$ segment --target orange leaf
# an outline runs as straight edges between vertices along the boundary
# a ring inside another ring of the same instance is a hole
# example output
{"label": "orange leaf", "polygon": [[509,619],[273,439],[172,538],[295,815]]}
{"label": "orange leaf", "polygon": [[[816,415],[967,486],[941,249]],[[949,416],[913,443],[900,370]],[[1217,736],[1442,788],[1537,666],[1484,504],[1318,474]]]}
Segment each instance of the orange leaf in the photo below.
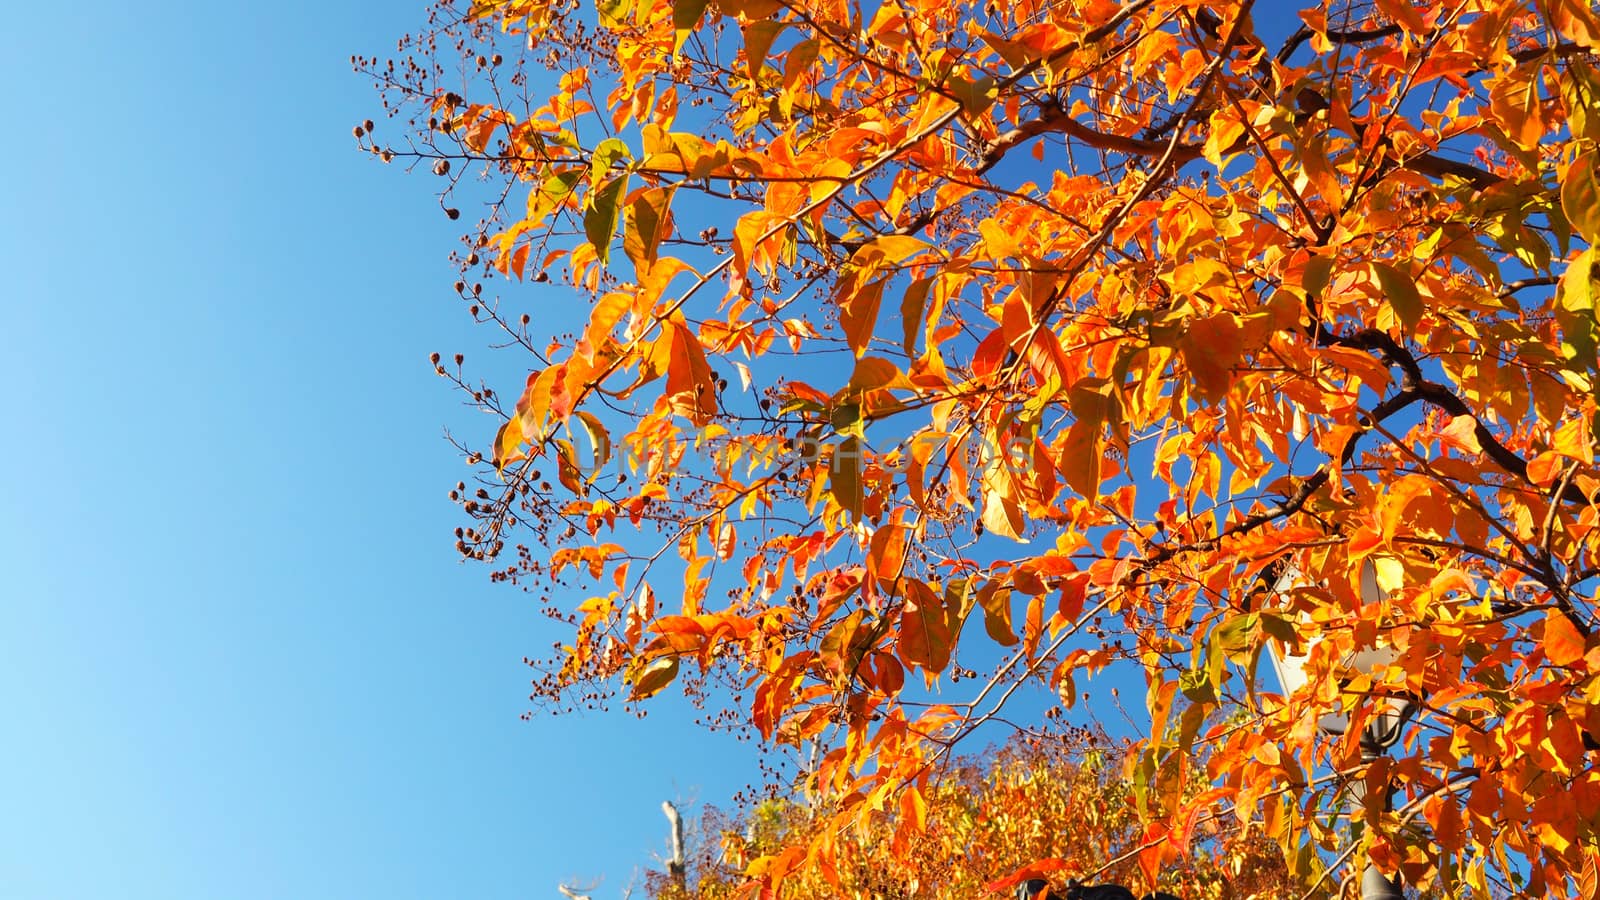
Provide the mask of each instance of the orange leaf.
{"label": "orange leaf", "polygon": [[1583,661],[1587,649],[1585,637],[1566,614],[1558,610],[1549,612],[1545,618],[1542,645],[1546,657],[1554,664],[1560,666],[1572,666]]}
{"label": "orange leaf", "polygon": [[872,536],[867,557],[867,568],[886,589],[893,585],[902,575],[909,530],[901,525],[888,525],[878,529]]}
{"label": "orange leaf", "polygon": [[1014,632],[1011,620],[1012,592],[1002,580],[994,580],[986,583],[978,590],[977,601],[985,612],[985,627],[990,637],[1003,646],[1012,646],[1018,643],[1018,638]]}
{"label": "orange leaf", "polygon": [[717,410],[716,383],[712,377],[702,346],[692,330],[679,318],[668,324],[672,338],[667,368],[666,394],[674,413],[684,416],[699,426],[705,426]]}
{"label": "orange leaf", "polygon": [[1452,416],[1447,426],[1438,432],[1442,445],[1470,455],[1477,455],[1483,451],[1476,435],[1477,419],[1470,415]]}
{"label": "orange leaf", "polygon": [[1239,362],[1242,349],[1242,334],[1234,315],[1227,313],[1220,313],[1191,322],[1183,343],[1182,348],[1193,381],[1201,397],[1212,402],[1220,400],[1227,392],[1232,380],[1232,367]]}
{"label": "orange leaf", "polygon": [[876,324],[887,278],[875,279],[864,285],[857,285],[854,278],[845,279],[846,289],[840,302],[840,322],[850,347],[858,358],[864,354],[871,340]]}
{"label": "orange leaf", "polygon": [[898,648],[901,658],[909,665],[919,666],[934,674],[941,672],[949,663],[952,638],[939,596],[920,580],[908,579],[904,582],[905,598],[900,617]]}
{"label": "orange leaf", "polygon": [[1066,483],[1081,496],[1092,500],[1099,495],[1100,467],[1102,454],[1101,429],[1099,424],[1081,420],[1074,423],[1069,430],[1063,446],[1056,460],[1057,467]]}

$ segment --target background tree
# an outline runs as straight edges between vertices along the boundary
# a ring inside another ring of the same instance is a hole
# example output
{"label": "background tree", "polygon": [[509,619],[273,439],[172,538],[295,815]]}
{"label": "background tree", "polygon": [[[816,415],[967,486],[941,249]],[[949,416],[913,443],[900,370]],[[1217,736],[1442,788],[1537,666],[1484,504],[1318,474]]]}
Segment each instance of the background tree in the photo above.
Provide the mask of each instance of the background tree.
{"label": "background tree", "polygon": [[[535,686],[553,707],[600,702],[621,684],[634,702],[676,683],[767,743],[824,746],[804,784],[835,799],[806,849],[751,861],[768,884],[837,872],[835,840],[879,810],[925,806],[955,748],[983,725],[1000,725],[1025,684],[1077,700],[1079,680],[1121,660],[1143,667],[1153,725],[1135,776],[1147,871],[1187,851],[1194,822],[1233,818],[1300,845],[1297,866],[1341,845],[1345,827],[1323,815],[1353,778],[1370,786],[1360,857],[1455,892],[1596,893],[1600,649],[1595,638],[1595,237],[1600,234],[1595,10],[1579,0],[1404,0],[1288,6],[1170,1],[771,0],[443,1],[394,62],[357,59],[413,128],[400,144],[362,144],[386,160],[416,161],[447,180],[442,196],[487,198],[460,261],[471,314],[500,327],[531,371],[522,390],[468,382],[459,364],[434,363],[503,423],[486,448],[468,451],[481,481],[458,486],[461,552],[540,592],[573,630]],[[589,311],[573,334],[548,334],[478,275],[566,283]],[[1383,697],[1403,692],[1422,704],[1393,760],[1363,761],[1357,735]],[[1255,669],[1269,644],[1308,648],[1311,686],[1286,698],[1260,688]],[[1373,673],[1343,670],[1349,652],[1381,642],[1398,649],[1397,663]],[[1335,707],[1356,726],[1332,741],[1315,724]],[[1262,590],[1287,563],[1306,576],[1284,590]],[[1357,588],[1367,566],[1386,595],[1367,601]],[[1247,710],[1230,724],[1209,715],[1223,703]]]}
{"label": "background tree", "polygon": [[[824,838],[834,845],[833,876],[806,871],[785,882],[786,894],[799,900],[904,900],[922,897],[979,897],[1020,869],[1041,860],[1067,860],[1070,866],[1045,872],[1062,891],[1071,877],[1095,883],[1149,886],[1136,861],[1143,833],[1129,782],[1123,777],[1128,747],[1087,731],[1072,733],[1067,740],[1023,738],[975,758],[962,759],[926,794],[925,805],[911,812],[923,822],[903,822],[905,811],[887,810],[869,815],[859,827],[828,836],[816,833],[829,816],[803,799],[772,799],[735,818],[710,809],[702,820],[700,845],[690,857],[686,887],[665,872],[653,872],[646,882],[647,894],[657,900],[721,900],[755,893],[744,872],[751,861]],[[1161,872],[1158,886],[1186,899],[1217,900],[1224,897],[1299,898],[1309,885],[1291,876],[1280,847],[1253,827],[1230,821],[1197,837],[1189,857],[1171,861]]]}

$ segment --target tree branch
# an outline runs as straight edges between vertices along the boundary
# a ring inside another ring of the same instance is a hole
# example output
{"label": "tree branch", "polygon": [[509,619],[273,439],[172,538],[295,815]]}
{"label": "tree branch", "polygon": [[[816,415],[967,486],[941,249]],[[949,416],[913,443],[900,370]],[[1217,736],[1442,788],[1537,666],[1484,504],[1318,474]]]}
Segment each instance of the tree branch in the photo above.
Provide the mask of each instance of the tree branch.
{"label": "tree branch", "polygon": [[[981,148],[975,174],[982,174],[990,170],[1010,151],[1033,138],[1050,133],[1061,133],[1096,149],[1133,156],[1160,156],[1172,148],[1172,161],[1181,164],[1203,156],[1204,143],[1171,145],[1169,140],[1130,137],[1098,131],[1079,122],[1051,98],[1037,104],[1039,115],[998,136]],[[1449,159],[1430,152],[1422,152],[1394,162],[1396,166],[1438,179],[1450,176],[1461,178],[1481,190],[1502,182],[1505,178],[1464,162]],[[1228,147],[1221,150],[1223,154],[1235,152],[1245,144],[1246,136],[1242,135]],[[1301,96],[1321,97],[1313,91]]]}
{"label": "tree branch", "polygon": [[[1526,460],[1503,444],[1460,397],[1445,385],[1425,379],[1415,356],[1385,331],[1369,328],[1347,335],[1324,333],[1318,335],[1318,344],[1325,346],[1342,346],[1377,352],[1383,361],[1402,370],[1401,392],[1384,404],[1406,398],[1403,406],[1420,399],[1454,416],[1471,416],[1474,421],[1474,436],[1486,455],[1506,472],[1529,484]],[[1575,485],[1568,483],[1558,493],[1563,502],[1587,505],[1593,502]]]}
{"label": "tree branch", "polygon": [[[1349,30],[1326,30],[1323,35],[1333,44],[1356,44],[1397,35],[1401,32],[1401,28],[1397,23],[1378,28]],[[1276,61],[1281,64],[1286,64],[1288,59],[1308,40],[1315,34],[1308,26],[1302,26],[1291,35],[1276,55]]]}

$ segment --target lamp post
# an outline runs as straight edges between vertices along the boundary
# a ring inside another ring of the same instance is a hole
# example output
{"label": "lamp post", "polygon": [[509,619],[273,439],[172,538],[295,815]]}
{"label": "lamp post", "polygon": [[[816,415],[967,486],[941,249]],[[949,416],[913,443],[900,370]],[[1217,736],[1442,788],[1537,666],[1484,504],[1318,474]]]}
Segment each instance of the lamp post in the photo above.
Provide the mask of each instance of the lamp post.
{"label": "lamp post", "polygon": [[[1417,708],[1412,700],[1402,696],[1391,696],[1385,699],[1384,708],[1371,717],[1362,729],[1360,745],[1363,761],[1369,763],[1384,755],[1402,736],[1404,727]],[[1302,655],[1290,655],[1269,643],[1271,658],[1286,697],[1308,684],[1309,677],[1304,667],[1317,640],[1313,637]],[[1398,877],[1389,879],[1369,860],[1363,873],[1361,888],[1361,900],[1400,900],[1403,896]],[[1399,656],[1392,647],[1380,645],[1350,653],[1342,661],[1341,668],[1369,674],[1387,667]],[[1368,604],[1387,599],[1387,594],[1377,582],[1375,566],[1369,561],[1362,566],[1360,592],[1363,603]],[[1332,712],[1319,717],[1318,728],[1329,735],[1344,735],[1350,727],[1349,717],[1341,712]],[[1273,592],[1282,594],[1305,582],[1305,575],[1291,565],[1279,578]],[[1364,780],[1351,786],[1358,805],[1365,800],[1365,784]],[[1384,801],[1386,810],[1391,796],[1386,788]]]}

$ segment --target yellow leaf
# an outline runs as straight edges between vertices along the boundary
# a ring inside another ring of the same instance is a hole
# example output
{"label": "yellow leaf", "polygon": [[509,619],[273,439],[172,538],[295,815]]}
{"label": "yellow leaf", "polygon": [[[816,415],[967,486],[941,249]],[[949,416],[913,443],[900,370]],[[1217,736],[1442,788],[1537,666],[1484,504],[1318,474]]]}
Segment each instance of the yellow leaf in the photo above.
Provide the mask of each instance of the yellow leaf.
{"label": "yellow leaf", "polygon": [[1058,470],[1069,486],[1082,497],[1092,500],[1098,496],[1100,466],[1102,454],[1101,429],[1099,423],[1081,419],[1072,425],[1057,459]]}
{"label": "yellow leaf", "polygon": [[851,264],[868,268],[877,268],[888,265],[897,265],[915,254],[932,249],[931,245],[921,239],[908,235],[898,235],[892,234],[878,237],[865,244],[852,255]]}
{"label": "yellow leaf", "polygon": [[576,413],[590,441],[592,453],[592,469],[598,470],[610,460],[612,451],[610,433],[593,413],[581,410]]}
{"label": "yellow leaf", "polygon": [[991,533],[1025,543],[1021,536],[1025,524],[1019,500],[1016,481],[1010,467],[1016,463],[1003,454],[995,453],[986,465],[982,478],[982,521],[985,528]]}
{"label": "yellow leaf", "polygon": [[530,376],[524,394],[517,404],[522,432],[536,437],[543,435],[548,418],[554,389],[562,374],[562,366],[551,366]]}
{"label": "yellow leaf", "polygon": [[984,219],[978,226],[979,232],[982,237],[986,252],[992,258],[997,260],[1011,257],[1016,253],[1017,245],[1015,238],[1003,227],[992,219]]}
{"label": "yellow leaf", "polygon": [[641,667],[635,675],[630,694],[630,699],[635,701],[645,699],[658,693],[674,680],[680,669],[679,656],[670,655],[657,658]]}
{"label": "yellow leaf", "polygon": [[1600,243],[1600,151],[1591,150],[1578,158],[1568,172],[1561,189],[1561,204],[1566,217],[1585,239],[1592,244]]}
{"label": "yellow leaf", "polygon": [[911,385],[899,368],[892,362],[881,357],[867,356],[858,360],[845,390],[846,395],[858,394],[870,391],[890,389],[909,389]]}
{"label": "yellow leaf", "polygon": [[1379,588],[1386,592],[1392,592],[1400,590],[1406,583],[1404,566],[1398,559],[1388,556],[1372,556],[1371,560],[1373,564],[1375,579]]}
{"label": "yellow leaf", "polygon": [[1417,288],[1412,278],[1402,271],[1384,263],[1374,262],[1370,265],[1374,272],[1383,295],[1408,334],[1414,332],[1423,310],[1423,303]]}
{"label": "yellow leaf", "polygon": [[1553,449],[1558,453],[1570,459],[1589,464],[1594,463],[1594,450],[1590,424],[1586,417],[1568,419],[1556,430],[1553,440]]}
{"label": "yellow leaf", "polygon": [[1525,149],[1531,149],[1537,146],[1544,133],[1536,69],[1521,67],[1502,74],[1490,84],[1490,110],[1506,134]]}
{"label": "yellow leaf", "polygon": [[500,427],[494,442],[494,463],[497,469],[502,469],[510,462],[521,457],[520,447],[525,437],[518,417],[513,416]]}
{"label": "yellow leaf", "polygon": [[1214,112],[1210,118],[1210,129],[1203,148],[1203,155],[1207,161],[1220,168],[1222,164],[1221,157],[1223,153],[1228,152],[1245,133],[1245,125],[1231,107],[1223,107]]}
{"label": "yellow leaf", "polygon": [[851,513],[854,520],[860,520],[864,503],[861,479],[863,463],[861,442],[856,436],[846,438],[835,447],[830,462],[828,477],[828,489],[839,507]]}

